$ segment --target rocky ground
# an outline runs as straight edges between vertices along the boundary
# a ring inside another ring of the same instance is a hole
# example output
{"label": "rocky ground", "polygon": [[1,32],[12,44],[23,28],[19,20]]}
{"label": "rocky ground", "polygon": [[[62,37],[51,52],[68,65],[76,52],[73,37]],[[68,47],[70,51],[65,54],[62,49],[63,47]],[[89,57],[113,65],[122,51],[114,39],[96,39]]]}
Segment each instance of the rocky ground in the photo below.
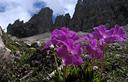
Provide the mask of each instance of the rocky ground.
{"label": "rocky ground", "polygon": [[[0,42],[2,46],[2,48],[0,45],[0,52],[4,52],[2,53],[0,53],[1,56],[5,56],[4,58],[0,58],[0,81],[5,82],[12,81],[19,82],[17,81],[26,82],[41,82],[47,79],[45,78],[48,77],[50,78],[49,75],[51,73],[55,70],[55,63],[54,58],[52,54],[53,52],[50,50],[43,50],[43,46],[45,41],[47,40],[50,35],[50,33],[46,33],[25,38],[19,39],[18,39],[0,31],[1,33]],[[105,60],[104,61],[104,69],[101,75],[106,81],[107,82],[128,82],[128,42],[124,43],[109,45],[109,46],[106,50],[105,56],[106,56]],[[101,70],[99,64],[98,64],[99,62],[95,65],[99,67],[99,71]],[[37,41],[41,42],[41,45],[38,45]],[[84,34],[81,32],[79,32],[79,34]],[[4,60],[8,59],[7,60],[7,61]],[[31,44],[33,45],[30,45]]]}

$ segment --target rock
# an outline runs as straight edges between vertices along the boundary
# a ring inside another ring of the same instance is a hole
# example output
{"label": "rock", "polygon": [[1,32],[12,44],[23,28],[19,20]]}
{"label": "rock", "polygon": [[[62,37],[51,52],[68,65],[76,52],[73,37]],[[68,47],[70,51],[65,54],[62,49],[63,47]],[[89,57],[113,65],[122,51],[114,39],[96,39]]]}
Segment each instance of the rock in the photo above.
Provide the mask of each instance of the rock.
{"label": "rock", "polygon": [[40,41],[35,41],[35,42],[31,44],[31,47],[37,48],[41,47],[41,45]]}
{"label": "rock", "polygon": [[[0,35],[0,60],[8,61],[12,60],[10,58],[11,54],[10,56],[11,50],[7,48],[6,48]],[[2,36],[2,32],[1,34],[2,30],[0,27],[0,33]]]}
{"label": "rock", "polygon": [[52,17],[53,11],[49,8],[48,7],[41,9],[41,11],[37,14],[34,15],[28,22],[24,23],[23,21],[17,20],[13,23],[15,24],[9,24],[7,28],[7,32],[12,35],[15,36],[22,38],[20,37],[26,37],[34,35],[39,34],[50,31],[55,28],[59,27],[66,26],[70,28],[75,31],[88,31],[92,30],[92,28],[101,24],[104,24],[110,27],[116,24],[122,25],[126,25],[128,22],[128,1],[126,0],[94,0],[78,0],[73,17],[71,19],[69,14],[64,15],[66,16],[61,15],[56,17],[55,22],[55,24],[53,24]]}
{"label": "rock", "polygon": [[3,31],[1,27],[0,28],[0,36],[4,35],[3,34]]}
{"label": "rock", "polygon": [[54,26],[57,27],[64,27],[62,26],[68,27],[69,23],[71,19],[69,14],[64,15],[66,16],[61,15],[57,16],[55,22]]}
{"label": "rock", "polygon": [[91,28],[98,25],[103,24],[109,24],[107,25],[112,26],[116,24],[123,25],[127,24],[128,22],[128,1],[126,0],[101,0],[103,1],[99,0],[78,0],[72,20],[70,24],[71,27],[75,29],[73,30],[80,31],[78,30],[83,31],[87,31]]}
{"label": "rock", "polygon": [[15,24],[9,24],[7,28],[7,33],[12,35],[13,36],[20,37],[18,38],[30,36],[34,35],[38,33],[38,31],[34,25],[35,24],[30,23],[26,22],[28,23],[23,23],[23,21],[17,20],[13,23]]}
{"label": "rock", "polygon": [[128,24],[124,26],[124,29],[128,35]]}
{"label": "rock", "polygon": [[24,24],[22,20],[21,22],[19,19],[17,20],[12,24],[9,24],[7,28],[7,33],[8,33],[14,36],[18,36],[22,34],[24,28],[23,27]]}
{"label": "rock", "polygon": [[46,32],[50,30],[53,24],[52,20],[52,16],[53,12],[50,8],[46,7],[47,8],[44,8],[37,14],[32,17],[28,22],[34,25],[36,30],[37,28],[38,30],[38,34]]}
{"label": "rock", "polygon": [[3,33],[2,34],[2,30],[0,26],[0,49],[4,48],[5,46],[3,42],[1,37]]}
{"label": "rock", "polygon": [[46,7],[48,8],[43,8],[39,13],[34,15],[28,22],[24,23],[24,22],[19,20],[19,19],[14,22],[13,24],[9,24],[7,28],[7,33],[11,34],[12,35],[20,38],[25,37],[26,37],[42,33],[46,32],[50,30],[53,24],[52,19],[52,14],[53,12],[50,8]]}

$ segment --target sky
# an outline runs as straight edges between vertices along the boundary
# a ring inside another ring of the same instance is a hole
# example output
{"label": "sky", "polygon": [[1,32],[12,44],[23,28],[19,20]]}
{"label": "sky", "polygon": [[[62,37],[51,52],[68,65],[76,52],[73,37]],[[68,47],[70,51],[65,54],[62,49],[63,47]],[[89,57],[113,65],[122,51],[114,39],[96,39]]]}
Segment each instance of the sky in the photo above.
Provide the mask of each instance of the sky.
{"label": "sky", "polygon": [[40,9],[46,7],[50,7],[53,11],[53,16],[62,15],[67,14],[65,13],[69,13],[71,16],[71,18],[73,14],[75,9],[75,6],[77,2],[77,0],[0,0],[0,25],[2,28],[6,30],[6,28],[10,22],[11,24],[14,23],[15,20],[20,19],[20,20],[24,20],[24,22],[27,22],[32,16],[33,15],[39,12]]}

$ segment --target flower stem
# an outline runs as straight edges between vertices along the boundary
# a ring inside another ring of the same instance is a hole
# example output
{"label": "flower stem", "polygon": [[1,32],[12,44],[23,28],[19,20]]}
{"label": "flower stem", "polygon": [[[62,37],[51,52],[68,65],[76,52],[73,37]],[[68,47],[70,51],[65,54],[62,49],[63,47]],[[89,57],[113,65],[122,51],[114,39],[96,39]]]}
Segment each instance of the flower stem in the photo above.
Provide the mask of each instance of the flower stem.
{"label": "flower stem", "polygon": [[53,56],[54,54],[54,58],[56,67],[56,71],[59,77],[60,75],[58,67],[58,64],[56,54],[54,52]]}
{"label": "flower stem", "polygon": [[67,69],[66,71],[67,67],[68,66],[64,66],[64,82],[66,82],[67,73]]}

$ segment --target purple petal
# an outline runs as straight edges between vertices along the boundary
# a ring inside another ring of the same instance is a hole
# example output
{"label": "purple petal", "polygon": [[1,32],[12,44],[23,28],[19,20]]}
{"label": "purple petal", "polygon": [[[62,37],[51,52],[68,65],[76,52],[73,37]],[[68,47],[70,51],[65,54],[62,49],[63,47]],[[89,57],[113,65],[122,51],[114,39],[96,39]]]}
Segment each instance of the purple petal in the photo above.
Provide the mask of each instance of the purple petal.
{"label": "purple petal", "polygon": [[62,46],[56,49],[58,57],[63,58],[65,58],[67,54],[68,56],[69,54],[66,47],[64,46]]}

